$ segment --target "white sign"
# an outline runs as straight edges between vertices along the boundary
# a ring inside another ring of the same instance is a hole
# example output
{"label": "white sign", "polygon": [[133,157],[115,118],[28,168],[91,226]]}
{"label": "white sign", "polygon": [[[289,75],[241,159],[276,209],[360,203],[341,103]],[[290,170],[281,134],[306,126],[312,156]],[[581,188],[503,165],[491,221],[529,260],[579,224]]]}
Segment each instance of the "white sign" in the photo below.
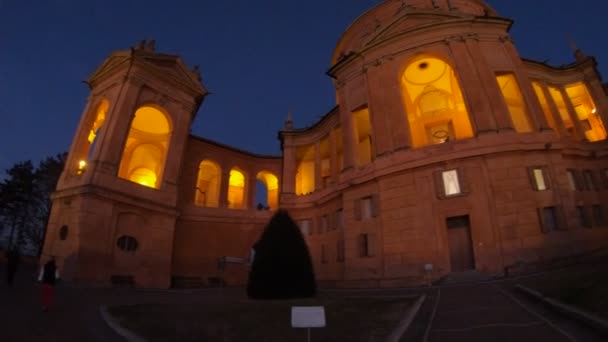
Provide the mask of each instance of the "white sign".
{"label": "white sign", "polygon": [[291,314],[291,323],[293,328],[321,328],[326,326],[325,315],[324,307],[292,307]]}

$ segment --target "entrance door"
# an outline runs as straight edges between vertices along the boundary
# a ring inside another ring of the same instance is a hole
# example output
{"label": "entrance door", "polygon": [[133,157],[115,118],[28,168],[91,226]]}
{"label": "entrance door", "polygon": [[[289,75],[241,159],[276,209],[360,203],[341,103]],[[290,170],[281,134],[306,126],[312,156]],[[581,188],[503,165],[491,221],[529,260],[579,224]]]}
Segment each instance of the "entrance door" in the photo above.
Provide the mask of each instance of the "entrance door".
{"label": "entrance door", "polygon": [[450,252],[451,270],[453,272],[459,272],[475,269],[471,237],[469,216],[468,216],[451,217],[446,219]]}

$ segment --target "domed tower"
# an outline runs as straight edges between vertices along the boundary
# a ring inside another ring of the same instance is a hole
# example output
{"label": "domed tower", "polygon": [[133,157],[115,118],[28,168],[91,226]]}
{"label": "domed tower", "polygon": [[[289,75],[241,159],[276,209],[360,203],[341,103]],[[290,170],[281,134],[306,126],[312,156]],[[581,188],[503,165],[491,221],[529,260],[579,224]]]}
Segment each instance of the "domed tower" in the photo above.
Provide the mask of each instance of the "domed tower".
{"label": "domed tower", "polygon": [[603,94],[594,59],[577,52],[576,62],[559,68],[521,58],[508,32],[513,23],[480,0],[385,0],[356,19],[342,35],[333,54],[328,75],[334,79],[337,106],[318,123],[306,129],[287,129],[281,133],[284,155],[282,204],[294,208],[294,216],[303,222],[324,227],[336,208],[343,223],[341,233],[310,234],[311,251],[325,257],[335,245],[341,260],[339,268],[322,261],[314,267],[328,280],[339,271],[343,281],[365,286],[389,286],[420,281],[430,274],[434,278],[469,269],[493,275],[520,261],[535,262],[586,250],[608,242],[605,230],[581,230],[585,227],[606,226],[603,216],[606,193],[600,187],[601,179],[608,180],[607,163],[597,157],[607,152],[605,124],[608,102]]}
{"label": "domed tower", "polygon": [[207,91],[201,84],[198,69],[189,70],[179,57],[155,52],[154,41],[144,41],[129,50],[113,52],[86,82],[91,90],[73,141],[66,164],[53,197],[53,205],[42,257],[56,256],[65,277],[71,280],[108,284],[112,281],[132,282],[137,285],[151,287],[169,287],[174,228],[177,215],[178,179],[191,124]]}

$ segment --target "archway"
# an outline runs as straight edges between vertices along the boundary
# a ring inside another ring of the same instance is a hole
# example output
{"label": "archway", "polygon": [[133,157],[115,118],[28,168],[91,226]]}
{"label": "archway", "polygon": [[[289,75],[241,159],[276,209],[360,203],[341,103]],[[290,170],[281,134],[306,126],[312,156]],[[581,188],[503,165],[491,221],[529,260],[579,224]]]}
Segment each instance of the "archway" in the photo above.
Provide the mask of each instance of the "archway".
{"label": "archway", "polygon": [[127,137],[119,171],[119,177],[126,179],[144,186],[159,189],[162,182],[162,174],[164,170],[165,162],[171,134],[171,126],[168,116],[158,107],[150,105],[145,105],[138,108],[132,122],[128,137]]}
{"label": "archway", "polygon": [[219,198],[221,179],[221,168],[215,162],[208,160],[204,160],[200,163],[199,168],[195,193],[195,204],[199,206],[210,207],[219,208]]}
{"label": "archway", "polygon": [[456,74],[452,67],[442,59],[429,55],[420,55],[408,63],[402,75],[402,89],[411,133],[412,145],[416,147],[447,142],[451,139],[461,139],[473,137],[473,132],[468,113]]}
{"label": "archway", "polygon": [[244,173],[235,168],[230,171],[229,181],[228,196],[228,207],[232,209],[245,209],[246,207],[245,195],[246,183],[246,179]]}
{"label": "archway", "polygon": [[266,171],[262,171],[257,174],[256,179],[258,180],[256,190],[256,202],[258,201],[259,195],[263,195],[265,192],[266,197],[261,199],[263,200],[258,203],[261,203],[263,207],[272,210],[278,209],[278,202],[279,192],[278,179],[275,175],[270,172]]}

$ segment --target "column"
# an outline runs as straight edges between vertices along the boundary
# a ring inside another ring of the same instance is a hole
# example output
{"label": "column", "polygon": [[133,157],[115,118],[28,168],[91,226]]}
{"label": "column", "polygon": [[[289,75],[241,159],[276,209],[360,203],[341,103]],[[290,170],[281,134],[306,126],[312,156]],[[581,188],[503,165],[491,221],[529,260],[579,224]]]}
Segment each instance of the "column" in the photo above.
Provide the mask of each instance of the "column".
{"label": "column", "polygon": [[578,140],[587,140],[583,130],[579,119],[577,115],[574,107],[564,87],[558,87],[563,97],[571,119],[573,122],[575,137]]}
{"label": "column", "polygon": [[448,42],[455,66],[453,66],[457,73],[457,77],[460,81],[460,88],[468,108],[470,119],[473,123],[476,129],[477,134],[497,133],[497,128],[496,122],[492,114],[492,109],[488,100],[488,96],[486,90],[479,77],[477,70],[475,70],[475,64],[468,52],[464,42],[452,40]]}
{"label": "column", "polygon": [[256,196],[257,182],[256,174],[248,170],[246,182],[246,194],[245,192],[246,200],[243,202],[247,205],[245,209],[256,210],[257,208]]}
{"label": "column", "polygon": [[[372,160],[393,150],[391,126],[388,121],[393,111],[404,106],[395,103],[388,98],[391,97],[397,99],[401,98],[396,94],[392,93],[389,88],[390,79],[398,79],[394,77],[398,72],[393,74],[391,69],[386,71],[387,65],[381,65],[381,67],[370,67],[366,73],[366,83],[368,94],[368,108],[371,126],[372,148]],[[395,121],[392,125],[402,125],[401,120],[406,121],[403,119]],[[385,76],[389,70],[392,77],[389,78]],[[385,132],[390,134],[380,134]]]}
{"label": "column", "polygon": [[[340,94],[343,95],[339,97],[341,100],[339,104],[339,112],[342,125],[343,147],[343,153],[344,163],[343,172],[356,166],[355,151],[355,136],[353,120],[353,115],[348,109],[347,103],[343,100],[344,98],[344,94]],[[344,92],[344,87],[339,91]]]}
{"label": "column", "polygon": [[538,83],[540,83],[542,90],[554,119],[556,123],[560,137],[566,136],[569,134],[566,130],[558,108],[550,92],[549,93],[549,88],[545,80]]}
{"label": "column", "polygon": [[315,191],[319,190],[323,188],[323,182],[321,172],[321,164],[320,145],[320,141],[316,141],[314,147],[314,167],[315,187]]}
{"label": "column", "polygon": [[219,207],[222,208],[228,208],[228,190],[229,184],[230,170],[226,170],[222,165],[221,184],[220,188]]}
{"label": "column", "polygon": [[481,51],[478,42],[470,39],[465,41],[471,57],[474,61],[481,85],[485,89],[490,106],[491,109],[494,114],[496,124],[499,131],[514,131],[514,127],[506,103],[504,102],[502,93],[497,83],[495,74],[485,61],[485,57]]}
{"label": "column", "polygon": [[283,149],[282,170],[281,183],[282,181],[281,190],[282,193],[291,194],[295,193],[295,189],[296,159],[296,148],[293,144],[293,138],[285,133],[283,133]]}
{"label": "column", "polygon": [[330,159],[330,168],[331,178],[334,183],[338,182],[339,172],[338,168],[337,151],[337,144],[336,139],[335,128],[330,129],[329,137]]}
{"label": "column", "polygon": [[517,79],[526,105],[527,105],[531,120],[533,120],[535,127],[540,131],[547,130],[551,130],[551,129],[544,115],[542,108],[538,99],[534,93],[531,82],[524,70],[524,65],[514,46],[509,40],[503,43],[507,53],[515,65],[515,68],[514,72]]}

